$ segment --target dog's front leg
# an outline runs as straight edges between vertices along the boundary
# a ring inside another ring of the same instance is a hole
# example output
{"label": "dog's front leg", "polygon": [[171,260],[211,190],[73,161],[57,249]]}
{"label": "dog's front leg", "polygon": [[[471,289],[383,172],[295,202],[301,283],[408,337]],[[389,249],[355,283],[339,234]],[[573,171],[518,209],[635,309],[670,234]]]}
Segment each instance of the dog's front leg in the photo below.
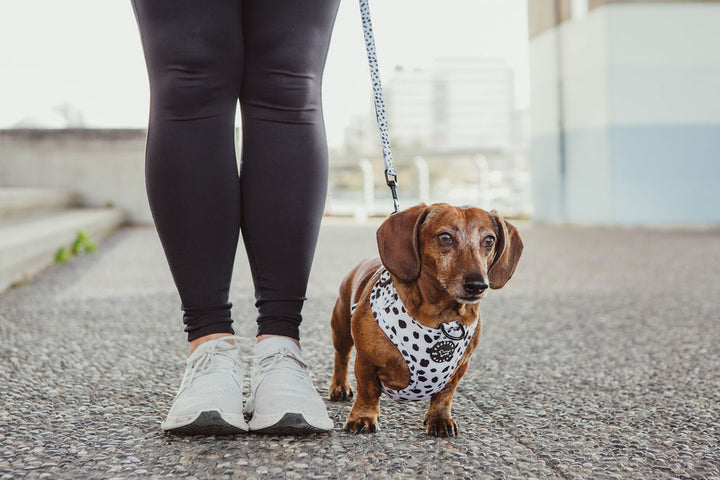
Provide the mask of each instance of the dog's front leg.
{"label": "dog's front leg", "polygon": [[333,343],[335,350],[335,355],[333,375],[329,390],[329,396],[330,400],[335,401],[347,400],[354,396],[348,380],[348,368],[353,342],[351,330],[351,319],[350,308],[348,300],[341,295],[338,299],[334,308],[331,321]]}
{"label": "dog's front leg", "polygon": [[382,393],[377,373],[377,368],[373,365],[368,365],[360,358],[356,358],[355,373],[357,384],[357,396],[344,427],[344,430],[351,433],[361,433],[363,432],[374,433],[378,431],[379,400]]}
{"label": "dog's front leg", "polygon": [[451,436],[457,436],[458,431],[457,424],[451,415],[453,395],[460,380],[466,372],[470,362],[466,362],[458,366],[452,377],[441,391],[432,396],[428,410],[425,418],[426,430],[429,435],[444,437]]}

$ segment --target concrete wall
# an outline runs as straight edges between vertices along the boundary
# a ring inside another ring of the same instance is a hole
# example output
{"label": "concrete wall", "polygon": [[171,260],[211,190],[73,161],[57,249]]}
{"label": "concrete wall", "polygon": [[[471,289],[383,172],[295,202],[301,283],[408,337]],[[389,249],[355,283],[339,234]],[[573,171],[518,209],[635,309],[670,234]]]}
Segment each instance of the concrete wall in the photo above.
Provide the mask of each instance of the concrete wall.
{"label": "concrete wall", "polygon": [[81,203],[88,206],[104,206],[110,204],[124,209],[128,214],[130,221],[137,223],[152,223],[146,196],[144,174],[145,130],[110,130],[78,129],[74,130],[0,130],[0,186],[37,187],[61,187],[75,190],[80,196]]}
{"label": "concrete wall", "polygon": [[[610,93],[607,77],[609,58],[609,44],[600,40],[606,36],[609,18],[606,11],[598,11],[584,21],[564,23],[561,29],[550,30],[534,38],[531,44],[531,122],[532,128],[531,159],[533,167],[533,184],[536,216],[538,220],[555,222],[571,219],[588,223],[608,223],[611,216],[612,192],[607,126],[610,122]],[[560,162],[559,110],[562,103],[566,163],[563,174]],[[558,34],[562,43],[558,49]],[[563,59],[558,66],[558,55]]]}
{"label": "concrete wall", "polygon": [[[567,21],[571,15],[571,0],[528,0],[528,12],[529,20],[528,24],[530,36],[534,36],[555,26],[560,22]],[[559,6],[559,15],[555,10],[555,6]]]}
{"label": "concrete wall", "polygon": [[531,138],[529,151],[533,176],[533,195],[535,215],[544,221],[558,221],[562,219],[562,209],[564,190],[561,174],[560,157],[559,117],[558,58],[555,42],[559,31],[554,29],[536,37],[530,44],[530,70],[531,74],[530,91],[531,106],[530,110]]}
{"label": "concrete wall", "polygon": [[720,3],[686,3],[653,5],[612,5],[613,16],[608,32],[612,54],[609,72],[609,87],[613,93],[611,100],[612,126],[610,133],[617,206],[614,216],[626,224],[639,217],[647,218],[649,222],[720,222],[720,57]]}
{"label": "concrete wall", "polygon": [[[720,189],[717,184],[720,174],[720,58],[716,51],[720,41],[720,3],[615,3],[598,6],[583,15],[537,35],[531,39],[531,117],[532,125],[531,162],[533,167],[536,219],[544,221],[566,221],[595,224],[659,224],[720,223]],[[561,163],[561,124],[564,131],[565,169]]]}

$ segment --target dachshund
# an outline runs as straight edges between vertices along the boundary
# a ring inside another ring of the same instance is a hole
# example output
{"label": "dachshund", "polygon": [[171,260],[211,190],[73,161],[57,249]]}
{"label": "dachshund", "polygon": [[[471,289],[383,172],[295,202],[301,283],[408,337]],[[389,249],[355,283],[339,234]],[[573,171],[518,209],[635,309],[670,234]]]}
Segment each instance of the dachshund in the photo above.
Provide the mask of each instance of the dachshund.
{"label": "dachshund", "polygon": [[379,400],[382,392],[399,401],[431,400],[425,417],[426,433],[436,436],[457,436],[457,424],[451,415],[452,398],[459,381],[467,371],[470,359],[480,340],[479,303],[489,289],[501,289],[514,273],[523,249],[523,243],[516,228],[496,212],[472,207],[456,207],[441,203],[430,205],[420,204],[390,216],[376,231],[380,258],[365,260],[353,269],[342,282],[331,320],[333,342],[335,350],[334,371],[329,391],[330,400],[347,400],[353,396],[348,380],[348,366],[353,345],[356,350],[355,370],[357,396],[344,426],[345,431],[353,433],[376,432],[378,428]]}

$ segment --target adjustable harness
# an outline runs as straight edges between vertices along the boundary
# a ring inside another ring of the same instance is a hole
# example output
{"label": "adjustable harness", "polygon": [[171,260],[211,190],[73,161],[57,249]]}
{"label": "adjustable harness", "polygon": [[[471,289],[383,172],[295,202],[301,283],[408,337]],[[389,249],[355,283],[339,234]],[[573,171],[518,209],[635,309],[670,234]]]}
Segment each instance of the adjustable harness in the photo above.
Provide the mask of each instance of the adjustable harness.
{"label": "adjustable harness", "polygon": [[409,315],[392,282],[390,274],[385,268],[381,267],[379,276],[371,291],[370,298],[370,305],[374,317],[383,331],[393,343],[406,361],[411,377],[408,386],[401,390],[392,390],[381,383],[382,391],[392,399],[398,401],[415,401],[426,400],[443,389],[454,372],[465,352],[478,324],[477,320],[467,328],[457,321],[444,323],[438,328],[434,329],[422,325]]}

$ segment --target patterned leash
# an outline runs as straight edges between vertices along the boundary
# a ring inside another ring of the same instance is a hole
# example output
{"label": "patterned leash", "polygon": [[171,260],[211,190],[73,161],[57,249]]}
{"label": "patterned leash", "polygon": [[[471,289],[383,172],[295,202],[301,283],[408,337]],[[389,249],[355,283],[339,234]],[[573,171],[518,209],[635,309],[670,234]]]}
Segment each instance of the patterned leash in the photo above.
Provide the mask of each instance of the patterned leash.
{"label": "patterned leash", "polygon": [[385,176],[387,185],[391,190],[394,207],[394,213],[399,213],[399,204],[397,192],[398,176],[392,161],[392,155],[381,81],[375,45],[374,36],[370,14],[369,0],[359,0],[365,43],[373,88],[375,105],[376,116],[382,143],[383,156],[385,165]]}

